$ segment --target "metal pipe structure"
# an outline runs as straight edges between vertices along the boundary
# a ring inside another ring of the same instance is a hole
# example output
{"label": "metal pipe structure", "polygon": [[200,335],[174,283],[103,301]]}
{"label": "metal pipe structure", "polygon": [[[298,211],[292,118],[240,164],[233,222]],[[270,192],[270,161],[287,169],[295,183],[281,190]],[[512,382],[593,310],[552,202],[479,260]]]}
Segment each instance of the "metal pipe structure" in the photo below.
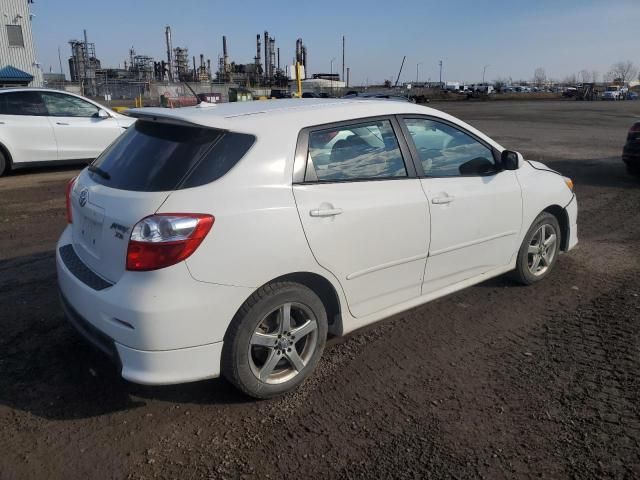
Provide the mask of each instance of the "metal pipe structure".
{"label": "metal pipe structure", "polygon": [[167,25],[165,28],[165,32],[167,53],[167,57],[168,71],[167,80],[172,82],[173,78],[173,59],[172,57],[173,53],[172,40],[171,27]]}
{"label": "metal pipe structure", "polygon": [[270,56],[269,55],[269,36],[268,31],[264,31],[264,45],[265,55],[264,60],[265,64],[264,71],[264,75],[265,79],[269,79],[270,68],[269,63]]}
{"label": "metal pipe structure", "polygon": [[[83,64],[84,89],[86,90],[87,86],[88,74],[88,64],[90,61],[89,55],[87,33],[86,29],[83,31],[84,35],[84,52],[85,56]],[[93,95],[92,92],[88,93],[85,91],[82,93],[85,95]]]}

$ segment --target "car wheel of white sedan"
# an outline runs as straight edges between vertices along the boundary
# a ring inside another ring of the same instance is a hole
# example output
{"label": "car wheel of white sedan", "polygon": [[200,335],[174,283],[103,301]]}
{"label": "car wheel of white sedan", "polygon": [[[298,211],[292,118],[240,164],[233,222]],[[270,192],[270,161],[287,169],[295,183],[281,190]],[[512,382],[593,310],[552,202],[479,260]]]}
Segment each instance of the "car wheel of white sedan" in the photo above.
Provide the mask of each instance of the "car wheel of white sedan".
{"label": "car wheel of white sedan", "polygon": [[8,172],[8,163],[3,153],[1,151],[0,153],[0,176],[2,176],[6,173]]}
{"label": "car wheel of white sedan", "polygon": [[266,285],[253,294],[243,305],[229,328],[224,344],[222,369],[227,379],[246,394],[256,398],[269,398],[294,389],[314,370],[322,354],[325,345],[327,333],[327,320],[325,308],[319,297],[311,289],[296,283],[281,282]]}
{"label": "car wheel of white sedan", "polygon": [[559,250],[561,238],[561,232],[559,224],[555,216],[546,212],[542,212],[536,219],[525,236],[519,251],[513,278],[521,283],[529,285],[541,280],[547,276],[551,271],[556,262]]}

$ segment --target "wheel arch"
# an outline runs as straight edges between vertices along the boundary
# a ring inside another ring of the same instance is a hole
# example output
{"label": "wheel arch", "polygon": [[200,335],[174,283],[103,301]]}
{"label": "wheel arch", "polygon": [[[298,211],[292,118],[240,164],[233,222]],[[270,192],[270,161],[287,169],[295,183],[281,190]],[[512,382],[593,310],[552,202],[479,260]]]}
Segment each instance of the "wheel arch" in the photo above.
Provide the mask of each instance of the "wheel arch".
{"label": "wheel arch", "polygon": [[9,150],[4,143],[0,141],[0,153],[2,153],[5,158],[7,162],[5,174],[9,172],[13,169],[13,159]]}
{"label": "wheel arch", "polygon": [[558,205],[550,205],[542,211],[552,214],[556,218],[560,226],[561,232],[561,236],[560,251],[567,251],[569,243],[570,235],[570,226],[568,214],[565,209]]}
{"label": "wheel arch", "polygon": [[338,293],[334,285],[326,278],[319,274],[310,272],[303,271],[301,272],[295,272],[279,276],[270,280],[260,287],[273,283],[286,281],[298,283],[305,286],[313,291],[321,300],[326,310],[329,329],[329,333],[340,336],[343,330],[342,325],[342,309]]}

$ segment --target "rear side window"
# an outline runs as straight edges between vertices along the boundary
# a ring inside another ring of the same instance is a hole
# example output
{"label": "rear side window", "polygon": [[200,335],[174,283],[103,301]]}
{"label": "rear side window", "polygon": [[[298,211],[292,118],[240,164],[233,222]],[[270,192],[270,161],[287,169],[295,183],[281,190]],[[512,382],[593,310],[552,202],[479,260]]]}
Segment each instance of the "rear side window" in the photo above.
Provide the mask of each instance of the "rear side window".
{"label": "rear side window", "polygon": [[406,177],[407,172],[396,136],[389,120],[381,120],[324,130],[312,131],[309,135],[309,154],[319,181],[343,181],[387,178]]}
{"label": "rear side window", "polygon": [[255,141],[255,137],[251,135],[229,132],[214,129],[171,125],[139,120],[99,156],[93,164],[100,171],[89,172],[93,180],[111,188],[134,191],[166,191],[203,185],[211,182],[223,176],[243,157]]}
{"label": "rear side window", "polygon": [[0,114],[8,115],[41,116],[46,116],[47,112],[39,92],[29,91],[23,91],[19,92],[9,92],[0,94]]}

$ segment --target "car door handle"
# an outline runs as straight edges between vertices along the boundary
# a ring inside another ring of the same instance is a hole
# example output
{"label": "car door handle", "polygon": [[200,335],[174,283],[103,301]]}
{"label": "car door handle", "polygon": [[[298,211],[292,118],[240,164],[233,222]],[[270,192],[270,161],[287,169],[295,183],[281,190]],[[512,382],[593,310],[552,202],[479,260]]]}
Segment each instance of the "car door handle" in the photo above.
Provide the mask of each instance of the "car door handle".
{"label": "car door handle", "polygon": [[432,201],[433,204],[447,204],[452,202],[455,198],[454,196],[450,196],[446,195],[448,196],[442,196],[433,198]]}
{"label": "car door handle", "polygon": [[57,126],[58,125],[68,126],[69,124],[70,123],[62,122],[56,122]]}
{"label": "car door handle", "polygon": [[332,208],[330,209],[314,209],[309,212],[310,216],[315,217],[326,217],[335,216],[340,214],[343,213],[343,210],[339,208]]}

